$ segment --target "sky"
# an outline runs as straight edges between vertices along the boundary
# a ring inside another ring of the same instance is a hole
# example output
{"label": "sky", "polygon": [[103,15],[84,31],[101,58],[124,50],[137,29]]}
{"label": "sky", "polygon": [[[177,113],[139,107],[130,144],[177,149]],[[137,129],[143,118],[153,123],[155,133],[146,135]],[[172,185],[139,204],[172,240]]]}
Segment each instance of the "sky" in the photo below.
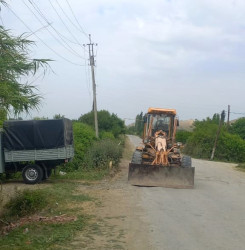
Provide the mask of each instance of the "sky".
{"label": "sky", "polygon": [[128,124],[133,122],[135,118],[141,111],[146,112],[149,107],[170,108],[176,108],[180,120],[195,119],[202,119],[227,109],[229,104],[231,108],[231,120],[245,115],[245,17],[245,0],[239,0],[134,0],[33,0],[7,0],[9,8],[1,7],[1,14],[0,23],[14,35],[19,35],[23,33],[31,40],[35,41],[35,45],[29,47],[30,58],[48,58],[53,60],[50,64],[50,68],[43,77],[42,69],[34,76],[22,78],[22,82],[33,82],[44,97],[39,111],[32,111],[29,117],[23,114],[22,117],[28,119],[36,116],[52,118],[57,113],[71,119],[77,119],[83,114],[91,111],[93,102],[91,74],[88,58],[88,47],[82,46],[89,43],[88,33],[92,35],[92,42],[99,45],[94,47],[96,64],[95,71],[97,106],[98,110],[107,110],[111,113],[115,113]]}

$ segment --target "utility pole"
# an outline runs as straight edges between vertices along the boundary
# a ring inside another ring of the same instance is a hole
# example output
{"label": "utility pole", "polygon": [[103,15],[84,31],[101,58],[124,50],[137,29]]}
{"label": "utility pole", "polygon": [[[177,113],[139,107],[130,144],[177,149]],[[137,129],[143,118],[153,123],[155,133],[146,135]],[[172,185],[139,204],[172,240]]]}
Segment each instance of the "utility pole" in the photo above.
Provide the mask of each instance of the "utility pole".
{"label": "utility pole", "polygon": [[215,152],[217,145],[218,138],[220,134],[221,130],[221,128],[225,119],[225,111],[223,110],[220,117],[219,127],[218,128],[215,140],[212,152],[210,159],[211,160],[213,160]]}
{"label": "utility pole", "polygon": [[230,123],[230,105],[228,105],[228,112],[227,123],[227,127],[229,127]]}
{"label": "utility pole", "polygon": [[[95,133],[97,138],[99,137],[98,126],[97,108],[96,93],[95,75],[94,70],[95,64],[94,55],[94,51],[93,47],[98,45],[93,43],[92,44],[91,38],[91,34],[89,34],[89,44],[87,44],[89,48],[89,60],[91,68],[92,77],[93,95],[93,107],[94,117],[95,129]],[[86,44],[82,45],[85,46],[85,45]]]}

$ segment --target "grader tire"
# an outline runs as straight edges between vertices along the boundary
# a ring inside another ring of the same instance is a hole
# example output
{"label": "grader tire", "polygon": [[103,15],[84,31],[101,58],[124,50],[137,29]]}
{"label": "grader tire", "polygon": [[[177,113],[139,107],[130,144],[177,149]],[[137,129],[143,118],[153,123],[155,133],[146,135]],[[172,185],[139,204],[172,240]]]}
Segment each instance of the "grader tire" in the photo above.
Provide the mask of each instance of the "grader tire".
{"label": "grader tire", "polygon": [[132,163],[137,164],[141,164],[142,162],[142,152],[137,150],[136,150],[133,155],[132,158],[131,164]]}
{"label": "grader tire", "polygon": [[190,156],[183,156],[181,164],[181,166],[185,168],[192,167],[192,160]]}

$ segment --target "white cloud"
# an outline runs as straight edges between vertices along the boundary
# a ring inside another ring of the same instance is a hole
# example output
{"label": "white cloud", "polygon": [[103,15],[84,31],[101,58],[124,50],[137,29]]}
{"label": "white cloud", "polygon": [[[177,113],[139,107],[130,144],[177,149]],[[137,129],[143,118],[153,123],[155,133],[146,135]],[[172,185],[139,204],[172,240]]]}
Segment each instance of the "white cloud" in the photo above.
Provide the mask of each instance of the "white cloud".
{"label": "white cloud", "polygon": [[[154,0],[150,1],[142,0],[105,0],[101,1],[91,0],[78,1],[70,0],[69,2],[85,31],[92,34],[93,41],[98,42],[98,66],[96,80],[98,84],[98,108],[106,108],[122,117],[134,117],[138,112],[146,110],[148,105],[166,106],[180,108],[182,118],[193,118],[201,113],[205,117],[219,111],[229,103],[238,109],[245,105],[242,94],[245,90],[243,82],[244,76],[243,68],[245,55],[244,42],[245,18],[245,2],[241,0],[201,0],[197,1],[189,0]],[[46,114],[63,113],[74,118],[91,109],[92,100],[87,87],[85,68],[73,66],[64,61],[38,41],[35,54],[41,57],[51,57],[58,61],[51,64],[57,75],[49,74],[43,81],[39,81],[42,90],[46,94],[46,103],[41,111]],[[47,0],[36,2],[56,29],[66,37],[72,37],[59,19]],[[46,31],[42,30],[38,35],[60,54],[70,60],[84,64],[84,60],[72,55],[62,46]],[[34,30],[38,29],[41,25],[22,3],[22,1],[15,1],[11,6],[22,19]],[[27,29],[9,12],[4,7],[2,15],[6,24],[17,32],[22,32]],[[81,43],[88,43],[88,39],[73,26],[54,2],[54,4],[71,31]],[[65,1],[58,1],[75,24],[77,24]],[[79,46],[71,45],[77,52],[83,55],[83,49]],[[215,92],[222,88],[222,94]],[[230,86],[235,89],[232,93]],[[209,104],[205,105],[208,97]],[[70,99],[66,103],[63,99]]]}

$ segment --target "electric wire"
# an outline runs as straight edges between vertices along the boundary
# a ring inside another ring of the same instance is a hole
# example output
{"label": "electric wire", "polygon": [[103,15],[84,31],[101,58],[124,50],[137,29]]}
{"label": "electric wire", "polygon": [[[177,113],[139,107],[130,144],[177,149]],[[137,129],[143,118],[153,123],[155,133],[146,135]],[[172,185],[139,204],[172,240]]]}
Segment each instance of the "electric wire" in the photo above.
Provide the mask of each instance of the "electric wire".
{"label": "electric wire", "polygon": [[[58,30],[54,28],[53,25],[50,24],[52,23],[47,24],[51,26],[53,27],[51,28],[55,29],[55,31],[58,35],[63,37],[65,39],[71,43],[75,44],[76,45],[80,45],[82,44],[73,41],[68,38],[62,34],[58,31],[56,31]],[[46,22],[48,21],[46,20],[45,20]],[[23,3],[23,0],[22,1]]]}
{"label": "electric wire", "polygon": [[46,25],[45,25],[41,27],[32,33],[29,34],[24,37],[27,38],[36,33],[43,29],[45,29],[50,25],[48,24]]}
{"label": "electric wire", "polygon": [[58,17],[63,24],[64,26],[70,34],[74,39],[78,45],[82,46],[82,45],[73,34],[68,27],[61,17],[57,10],[55,8],[51,1],[49,0],[49,2],[52,8],[55,12]]}
{"label": "electric wire", "polygon": [[[88,38],[89,38],[88,34],[85,32],[83,28],[80,24],[77,18],[76,17],[76,16],[71,6],[67,0],[66,1],[67,5],[68,5],[71,12],[76,22],[80,28],[81,29],[77,29],[81,31],[79,32],[81,32]],[[76,24],[75,26],[74,23],[69,19],[71,18],[68,18],[73,25],[77,28]],[[57,0],[56,1],[57,3]]]}
{"label": "electric wire", "polygon": [[[85,79],[87,84],[87,88],[89,93],[90,100],[91,102],[91,95],[92,97],[91,92],[91,87],[90,89],[91,86],[89,78],[89,74],[87,66],[87,59],[85,59],[85,68],[84,66],[85,72]],[[84,49],[84,57],[85,55],[85,47]]]}
{"label": "electric wire", "polygon": [[[56,30],[45,16],[38,6],[35,4],[30,0],[28,0],[29,2],[35,10],[40,16],[55,32],[60,38],[63,42],[63,43],[48,29],[47,30],[52,37],[68,51],[74,55],[79,57],[80,58],[84,59],[81,55],[76,52],[63,38],[57,30]],[[22,1],[25,5],[32,13],[41,24],[43,25],[42,21],[40,19],[30,8],[23,0]],[[64,43],[66,44],[66,46],[63,44]],[[68,46],[69,48],[65,47]]]}
{"label": "electric wire", "polygon": [[[70,49],[67,48],[60,40],[55,37],[53,33],[47,29],[47,30],[51,36],[67,50],[74,55],[79,57],[82,58],[72,47],[70,47],[69,43],[68,45],[64,39],[59,35],[61,35],[52,25],[48,20],[49,19],[47,19],[40,14],[42,13],[39,13],[37,9],[33,6],[34,8],[37,12],[44,20],[47,24],[48,22],[48,26],[50,26],[62,40]],[[41,20],[37,16],[23,0],[22,1],[26,6],[32,13],[41,24],[43,24]]]}
{"label": "electric wire", "polygon": [[40,74],[34,78],[30,81],[29,80],[28,84],[32,84],[33,83],[41,77],[44,78],[44,74],[42,73]]}
{"label": "electric wire", "polygon": [[73,62],[61,55],[53,49],[45,42],[34,32],[31,29],[15,12],[9,7],[7,5],[7,7],[18,20],[35,36],[48,48],[55,54],[59,57],[68,62],[74,65],[79,66],[84,66],[84,65]]}
{"label": "electric wire", "polygon": [[0,14],[0,19],[3,26],[4,26],[4,24],[1,13]]}
{"label": "electric wire", "polygon": [[231,114],[244,115],[245,115],[245,113],[234,112],[230,112]]}

